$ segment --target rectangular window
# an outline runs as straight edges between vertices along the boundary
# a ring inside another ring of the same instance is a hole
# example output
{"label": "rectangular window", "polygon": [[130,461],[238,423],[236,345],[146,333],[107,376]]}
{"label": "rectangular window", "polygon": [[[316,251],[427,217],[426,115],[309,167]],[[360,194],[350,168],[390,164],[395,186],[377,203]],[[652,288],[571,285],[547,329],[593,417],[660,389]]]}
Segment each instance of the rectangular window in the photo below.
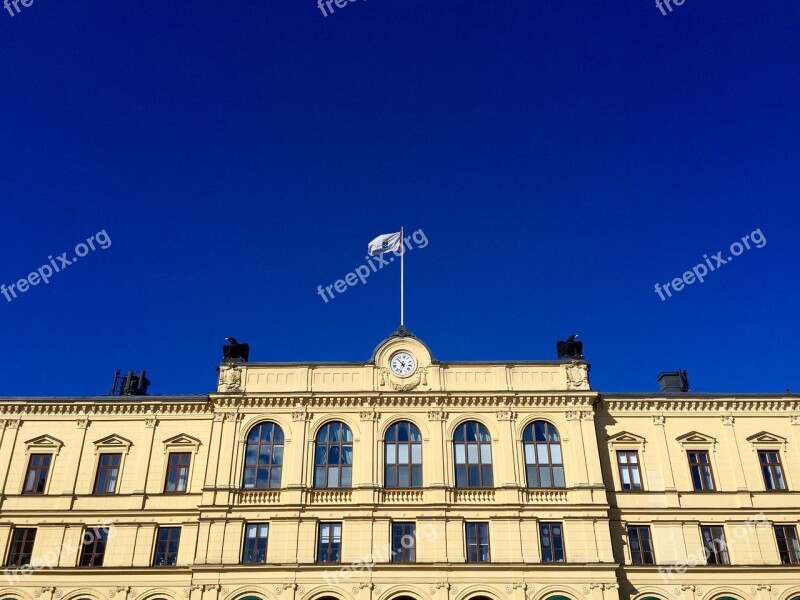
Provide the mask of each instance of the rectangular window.
{"label": "rectangular window", "polygon": [[713,475],[708,451],[688,451],[688,458],[691,476],[694,490],[699,491],[715,490]]}
{"label": "rectangular window", "polygon": [[471,522],[466,524],[466,558],[467,562],[490,562],[489,530],[489,526],[488,522]]}
{"label": "rectangular window", "polygon": [[341,560],[342,524],[339,522],[319,523],[317,563],[339,563]]}
{"label": "rectangular window", "polygon": [[82,539],[82,546],[80,562],[80,567],[102,567],[105,553],[108,535],[108,528],[94,527],[85,529]]}
{"label": "rectangular window", "polygon": [[48,474],[52,458],[52,454],[32,454],[30,457],[23,492],[25,494],[44,494]]}
{"label": "rectangular window", "polygon": [[100,454],[94,489],[94,494],[115,494],[121,459],[121,454]]}
{"label": "rectangular window", "polygon": [[767,491],[776,490],[787,490],[782,468],[779,453],[778,451],[759,451],[758,454],[766,489]]}
{"label": "rectangular window", "polygon": [[637,451],[617,451],[617,457],[621,486],[623,491],[634,490],[642,490],[642,485],[640,471],[639,460]]}
{"label": "rectangular window", "polygon": [[724,534],[724,530],[722,526],[701,526],[701,536],[708,565],[729,565],[730,563]]}
{"label": "rectangular window", "polygon": [[542,562],[564,562],[565,558],[563,532],[563,527],[562,523],[553,522],[549,523],[541,522],[539,528],[542,553]]}
{"label": "rectangular window", "polygon": [[257,523],[255,524],[247,524],[245,530],[245,539],[242,560],[242,564],[266,564],[266,558],[269,524],[265,523]]}
{"label": "rectangular window", "polygon": [[392,522],[392,562],[415,562],[416,557],[415,522]]}
{"label": "rectangular window", "polygon": [[775,525],[774,529],[780,557],[782,564],[800,564],[800,543],[798,539],[797,531],[795,525]]}
{"label": "rectangular window", "polygon": [[654,554],[652,540],[649,526],[644,526],[630,525],[628,528],[628,536],[632,562],[636,565],[650,565],[655,564]]}
{"label": "rectangular window", "polygon": [[36,528],[14,528],[7,564],[8,567],[20,567],[30,564],[32,553],[36,535]]}
{"label": "rectangular window", "polygon": [[164,493],[183,493],[187,491],[187,485],[191,453],[170,453],[168,459],[168,465]]}
{"label": "rectangular window", "polygon": [[177,557],[181,531],[181,527],[159,527],[157,533],[156,546],[153,561],[153,566],[157,567],[164,566],[175,566],[177,562]]}

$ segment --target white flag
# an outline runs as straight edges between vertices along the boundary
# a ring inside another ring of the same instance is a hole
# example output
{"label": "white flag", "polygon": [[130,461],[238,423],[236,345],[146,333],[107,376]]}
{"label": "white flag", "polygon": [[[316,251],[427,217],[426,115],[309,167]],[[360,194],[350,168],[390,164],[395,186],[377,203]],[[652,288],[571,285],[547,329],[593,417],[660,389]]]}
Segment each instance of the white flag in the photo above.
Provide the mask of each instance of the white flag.
{"label": "white flag", "polygon": [[394,252],[399,251],[402,245],[402,236],[401,232],[396,232],[397,233],[384,234],[377,237],[370,242],[368,246],[368,253],[371,255],[375,255],[382,254],[386,252]]}

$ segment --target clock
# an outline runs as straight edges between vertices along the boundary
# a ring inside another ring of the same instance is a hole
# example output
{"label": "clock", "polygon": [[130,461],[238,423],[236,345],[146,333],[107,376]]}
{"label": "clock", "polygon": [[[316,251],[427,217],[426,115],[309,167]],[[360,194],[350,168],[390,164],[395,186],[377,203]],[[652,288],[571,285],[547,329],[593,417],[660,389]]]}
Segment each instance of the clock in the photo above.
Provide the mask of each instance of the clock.
{"label": "clock", "polygon": [[403,377],[411,375],[416,370],[416,362],[414,357],[410,354],[406,352],[398,352],[390,358],[390,367],[393,373],[398,376]]}

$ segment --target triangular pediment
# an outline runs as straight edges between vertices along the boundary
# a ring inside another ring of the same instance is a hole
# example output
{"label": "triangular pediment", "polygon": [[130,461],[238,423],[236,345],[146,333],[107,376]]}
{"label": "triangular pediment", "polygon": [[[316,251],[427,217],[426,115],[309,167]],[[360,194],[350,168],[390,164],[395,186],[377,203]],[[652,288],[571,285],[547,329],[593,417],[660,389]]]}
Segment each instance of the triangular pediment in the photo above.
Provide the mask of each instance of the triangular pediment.
{"label": "triangular pediment", "polygon": [[716,443],[716,439],[710,436],[697,431],[692,431],[676,438],[677,441],[682,444],[700,444],[713,445]]}
{"label": "triangular pediment", "polygon": [[607,438],[607,442],[610,444],[625,444],[640,445],[646,442],[645,438],[635,434],[626,431],[622,431]]}
{"label": "triangular pediment", "polygon": [[182,433],[169,438],[163,441],[164,444],[170,446],[197,446],[201,445],[200,440],[191,436]]}
{"label": "triangular pediment", "polygon": [[94,442],[95,446],[111,447],[115,447],[126,448],[132,446],[132,442],[129,440],[117,434],[112,434]]}
{"label": "triangular pediment", "polygon": [[52,436],[45,434],[31,439],[25,442],[26,447],[33,447],[42,448],[51,447],[55,449],[63,446],[63,442]]}
{"label": "triangular pediment", "polygon": [[786,439],[778,435],[770,433],[766,431],[762,431],[747,438],[747,441],[753,444],[761,444],[765,445],[770,444],[786,444]]}

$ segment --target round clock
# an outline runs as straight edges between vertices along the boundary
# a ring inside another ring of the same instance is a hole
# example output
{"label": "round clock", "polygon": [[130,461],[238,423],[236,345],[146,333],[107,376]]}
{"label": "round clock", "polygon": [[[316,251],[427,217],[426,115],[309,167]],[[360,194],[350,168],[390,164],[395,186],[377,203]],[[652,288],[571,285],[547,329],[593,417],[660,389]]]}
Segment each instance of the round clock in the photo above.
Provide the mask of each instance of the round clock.
{"label": "round clock", "polygon": [[406,352],[397,352],[390,360],[390,367],[393,373],[401,377],[405,377],[411,375],[414,371],[416,367],[416,362],[413,356]]}

